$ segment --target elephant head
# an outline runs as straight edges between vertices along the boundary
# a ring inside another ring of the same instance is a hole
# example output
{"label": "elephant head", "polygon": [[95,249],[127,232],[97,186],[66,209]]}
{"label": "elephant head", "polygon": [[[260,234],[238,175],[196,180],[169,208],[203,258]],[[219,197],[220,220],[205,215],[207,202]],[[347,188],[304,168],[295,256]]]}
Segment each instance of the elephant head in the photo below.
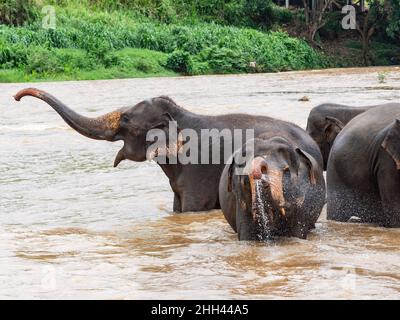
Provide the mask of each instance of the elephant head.
{"label": "elephant head", "polygon": [[386,152],[390,155],[394,162],[397,170],[400,170],[400,120],[398,119],[397,119],[387,127],[384,131],[386,134],[384,139],[381,145]]}
{"label": "elephant head", "polygon": [[328,116],[324,116],[316,117],[318,116],[310,117],[308,121],[306,130],[319,146],[321,153],[323,157],[324,165],[324,170],[326,170],[330,151],[337,136],[340,132],[343,129],[344,125],[341,121],[334,117]]}
{"label": "elephant head", "polygon": [[228,177],[228,191],[234,192],[236,201],[236,223],[239,240],[263,240],[282,235],[296,236],[302,238],[306,236],[308,228],[301,230],[297,227],[299,216],[306,210],[305,206],[306,192],[320,180],[317,170],[321,170],[316,160],[309,154],[303,150],[292,145],[287,139],[280,137],[274,137],[267,140],[259,139],[250,140],[243,147],[252,160],[248,161],[244,168],[234,160],[229,168]]}
{"label": "elephant head", "polygon": [[96,118],[91,118],[80,115],[68,107],[56,98],[46,92],[36,89],[30,88],[19,91],[14,97],[18,102],[23,96],[32,96],[41,99],[51,106],[62,118],[69,126],[81,134],[92,139],[112,141],[116,141],[120,140],[124,141],[124,146],[118,153],[115,159],[114,166],[116,167],[122,161],[126,159],[137,161],[145,161],[148,144],[146,137],[150,129],[159,129],[167,131],[169,122],[174,120],[172,115],[183,110],[179,107],[168,97],[161,97],[155,98],[141,102],[132,107],[122,108]]}

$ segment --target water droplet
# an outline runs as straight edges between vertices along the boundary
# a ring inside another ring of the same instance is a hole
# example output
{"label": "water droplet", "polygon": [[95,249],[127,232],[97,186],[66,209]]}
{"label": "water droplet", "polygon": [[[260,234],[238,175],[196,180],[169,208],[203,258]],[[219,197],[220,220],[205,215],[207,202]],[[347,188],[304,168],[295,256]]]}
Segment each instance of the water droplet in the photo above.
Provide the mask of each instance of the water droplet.
{"label": "water droplet", "polygon": [[253,210],[257,213],[256,216],[256,222],[258,226],[257,231],[257,236],[258,240],[263,241],[268,240],[272,238],[271,218],[268,212],[271,208],[271,206],[267,199],[265,194],[263,191],[263,184],[262,180],[257,180],[255,185],[256,191],[256,197],[254,206]]}

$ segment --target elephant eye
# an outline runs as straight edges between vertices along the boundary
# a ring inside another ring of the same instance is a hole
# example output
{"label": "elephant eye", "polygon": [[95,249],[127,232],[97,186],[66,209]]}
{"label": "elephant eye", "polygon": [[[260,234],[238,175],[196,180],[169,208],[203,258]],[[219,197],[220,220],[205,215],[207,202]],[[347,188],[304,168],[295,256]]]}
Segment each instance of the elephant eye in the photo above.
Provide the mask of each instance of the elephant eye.
{"label": "elephant eye", "polygon": [[121,122],[124,123],[128,123],[129,121],[129,117],[127,115],[123,115],[121,118]]}

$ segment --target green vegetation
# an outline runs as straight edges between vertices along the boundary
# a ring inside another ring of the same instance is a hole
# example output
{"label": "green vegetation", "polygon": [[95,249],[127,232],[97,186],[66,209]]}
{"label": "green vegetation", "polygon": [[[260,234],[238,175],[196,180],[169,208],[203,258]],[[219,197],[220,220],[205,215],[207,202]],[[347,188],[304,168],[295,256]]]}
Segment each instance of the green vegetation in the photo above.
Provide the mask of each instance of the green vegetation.
{"label": "green vegetation", "polygon": [[[117,1],[105,0],[91,0],[83,3],[76,1],[49,1],[56,6],[57,26],[55,30],[42,28],[42,16],[32,13],[41,11],[33,5],[20,7],[20,0],[5,0],[9,10],[14,5],[17,10],[22,10],[21,16],[15,14],[0,26],[0,81],[34,81],[48,79],[83,79],[116,78],[182,74],[191,75],[222,73],[265,72],[322,68],[328,65],[322,54],[318,53],[302,40],[294,38],[281,31],[271,31],[265,32],[243,27],[250,26],[270,27],[273,21],[290,21],[290,14],[267,1],[249,0],[224,2],[219,0],[179,1],[172,6],[170,0],[121,0]],[[256,12],[265,12],[269,13],[258,17]],[[242,27],[223,25],[231,23]],[[220,24],[206,21],[218,20]],[[231,15],[237,10],[236,19]],[[246,14],[240,13],[244,7]],[[24,13],[28,7],[30,13]]]}
{"label": "green vegetation", "polygon": [[18,64],[20,57],[15,60],[17,64],[15,68],[0,68],[0,80],[3,82],[20,82],[52,80],[87,80],[106,79],[159,76],[173,76],[178,74],[164,67],[167,59],[167,55],[163,53],[144,49],[137,49],[129,48],[113,51],[104,58],[103,63],[101,63],[84,50],[78,49],[45,49],[41,47],[28,46],[28,53],[21,51],[22,59],[26,59],[23,64]]}
{"label": "green vegetation", "polygon": [[389,4],[388,21],[387,32],[389,36],[393,39],[400,41],[400,1],[396,0],[387,0],[388,4]]}
{"label": "green vegetation", "polygon": [[387,73],[383,72],[379,72],[378,75],[378,81],[381,85],[382,84],[386,82]]}
{"label": "green vegetation", "polygon": [[[311,69],[357,64],[361,59],[338,58],[328,50],[323,51],[315,49],[302,39],[302,34],[291,30],[301,31],[304,26],[304,10],[291,11],[274,5],[271,0],[57,0],[0,0],[0,82],[84,79],[93,79],[158,76],[269,72]],[[385,39],[372,42],[371,49],[374,63],[389,64],[398,59],[399,46],[388,44]],[[327,20],[317,35],[318,41],[323,38],[333,41],[344,33],[338,22],[343,18],[339,11],[326,14]],[[42,28],[42,7],[49,4],[56,8],[56,29]],[[393,22],[381,27],[379,34],[384,33],[385,37],[398,38],[399,23]],[[361,48],[359,41],[349,41],[350,45],[342,45],[349,52],[360,52]],[[399,17],[399,7],[396,3],[391,6],[390,17]]]}
{"label": "green vegetation", "polygon": [[148,17],[163,22],[172,23],[183,22],[214,22],[219,24],[266,29],[275,24],[280,24],[289,22],[292,18],[292,13],[288,10],[274,5],[272,0],[173,0],[90,0],[89,2],[96,7],[101,9],[110,11],[122,9],[134,11],[140,16]]}
{"label": "green vegetation", "polygon": [[0,24],[7,24],[16,26],[31,22],[35,20],[38,16],[38,9],[34,0],[3,0],[0,4]]}
{"label": "green vegetation", "polygon": [[[373,64],[383,66],[387,65],[400,64],[400,48],[398,45],[392,44],[385,42],[372,41],[370,44],[370,54],[372,59],[375,63]],[[359,58],[362,56],[362,44],[358,41],[348,40],[350,41],[346,41],[345,46],[347,48],[351,51],[353,57],[346,66],[353,65],[359,66],[353,61],[358,58],[360,67],[363,65]]]}

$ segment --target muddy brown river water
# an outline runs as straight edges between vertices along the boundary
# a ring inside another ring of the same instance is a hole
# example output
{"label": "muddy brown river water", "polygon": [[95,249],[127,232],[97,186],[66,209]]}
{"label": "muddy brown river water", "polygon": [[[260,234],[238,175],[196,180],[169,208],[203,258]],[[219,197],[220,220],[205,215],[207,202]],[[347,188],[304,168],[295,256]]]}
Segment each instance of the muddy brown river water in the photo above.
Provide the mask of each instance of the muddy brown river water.
{"label": "muddy brown river water", "polygon": [[[17,104],[11,96],[26,86],[33,86],[49,91],[79,112],[92,116],[107,112],[117,107],[135,104],[141,100],[163,94],[171,96],[179,104],[194,112],[209,114],[241,112],[271,116],[294,122],[304,127],[311,107],[323,102],[334,102],[353,105],[366,105],[400,100],[400,68],[393,67],[384,69],[375,68],[251,75],[68,82],[32,84],[0,84],[0,298],[113,299],[156,299],[273,298],[348,299],[381,298],[400,299],[400,229],[386,229],[365,225],[327,222],[322,214],[317,226],[307,240],[281,239],[273,243],[239,243],[220,211],[191,214],[172,214],[172,194],[167,179],[155,163],[124,162],[116,170],[111,166],[121,144],[89,140],[72,131],[45,103],[29,97]],[[386,72],[385,83],[378,82],[378,72]],[[307,95],[309,102],[297,101]]]}

